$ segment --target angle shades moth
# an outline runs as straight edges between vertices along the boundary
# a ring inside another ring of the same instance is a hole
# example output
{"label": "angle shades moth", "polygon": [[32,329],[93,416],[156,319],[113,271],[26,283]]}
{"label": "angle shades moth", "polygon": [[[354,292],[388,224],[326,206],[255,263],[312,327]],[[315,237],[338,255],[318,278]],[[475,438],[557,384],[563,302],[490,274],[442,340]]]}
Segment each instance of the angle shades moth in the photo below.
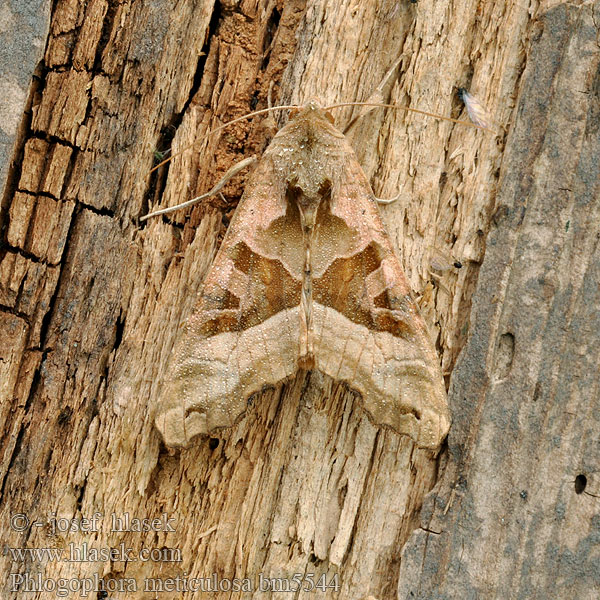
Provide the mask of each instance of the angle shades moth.
{"label": "angle shades moth", "polygon": [[317,369],[359,393],[365,410],[376,424],[391,427],[394,431],[411,437],[418,446],[437,450],[451,425],[446,394],[438,357],[381,220],[375,197],[350,145],[316,102],[310,102],[276,134],[252,173],[218,253],[208,271],[197,304],[173,349],[154,421],[168,446],[187,446],[194,436],[232,425],[244,414],[249,397],[266,387],[292,377],[300,369]]}

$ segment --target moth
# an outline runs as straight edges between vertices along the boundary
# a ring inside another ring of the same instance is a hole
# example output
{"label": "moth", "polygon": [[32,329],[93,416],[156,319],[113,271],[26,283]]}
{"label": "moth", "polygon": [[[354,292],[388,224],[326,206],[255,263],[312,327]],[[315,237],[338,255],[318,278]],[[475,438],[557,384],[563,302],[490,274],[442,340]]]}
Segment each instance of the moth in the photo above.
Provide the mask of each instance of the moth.
{"label": "moth", "polygon": [[255,393],[295,375],[300,370],[318,370],[358,392],[372,421],[409,437],[419,446],[437,450],[448,432],[450,421],[445,388],[436,352],[379,215],[376,199],[349,143],[318,104],[310,102],[276,134],[252,173],[220,248],[206,276],[196,307],[176,342],[164,380],[155,422],[168,446],[187,446],[193,437],[235,424],[245,412],[248,399]]}

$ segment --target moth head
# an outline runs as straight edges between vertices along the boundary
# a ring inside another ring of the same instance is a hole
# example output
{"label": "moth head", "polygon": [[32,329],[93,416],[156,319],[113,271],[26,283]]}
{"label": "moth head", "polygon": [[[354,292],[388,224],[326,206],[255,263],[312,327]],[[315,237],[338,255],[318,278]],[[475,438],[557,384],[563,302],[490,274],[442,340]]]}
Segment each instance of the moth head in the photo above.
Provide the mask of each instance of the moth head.
{"label": "moth head", "polygon": [[303,108],[306,109],[317,110],[321,110],[321,105],[317,98],[313,97],[312,97],[304,104]]}
{"label": "moth head", "polygon": [[321,104],[317,99],[313,97],[308,100],[303,106],[301,112],[310,113],[317,113],[322,116],[323,116],[332,124],[334,124],[334,120],[332,115],[327,111],[324,110]]}

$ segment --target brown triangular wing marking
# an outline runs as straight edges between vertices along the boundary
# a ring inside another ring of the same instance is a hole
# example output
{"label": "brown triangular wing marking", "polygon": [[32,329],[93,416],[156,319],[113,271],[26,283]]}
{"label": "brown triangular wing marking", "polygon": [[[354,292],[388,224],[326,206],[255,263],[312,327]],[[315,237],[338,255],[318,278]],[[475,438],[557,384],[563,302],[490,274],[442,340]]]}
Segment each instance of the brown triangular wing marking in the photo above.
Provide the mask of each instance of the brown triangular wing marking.
{"label": "brown triangular wing marking", "polygon": [[319,236],[326,237],[341,234],[328,231],[331,224],[348,229],[348,235],[364,241],[352,254],[323,262],[324,272],[313,283],[313,310],[315,367],[336,380],[343,381],[360,393],[366,410],[376,423],[386,425],[413,438],[420,447],[438,448],[447,433],[450,422],[444,385],[437,357],[424,323],[411,297],[402,269],[386,234],[368,183],[357,162],[352,156],[334,183],[328,208],[335,219],[321,219]]}
{"label": "brown triangular wing marking", "polygon": [[169,446],[185,446],[196,435],[234,424],[244,411],[249,397],[269,384],[274,384],[297,372],[300,352],[299,341],[301,326],[299,308],[302,283],[302,235],[298,216],[285,198],[285,183],[280,180],[267,159],[260,163],[235,213],[222,245],[207,275],[196,307],[177,341],[169,363],[155,422]]}

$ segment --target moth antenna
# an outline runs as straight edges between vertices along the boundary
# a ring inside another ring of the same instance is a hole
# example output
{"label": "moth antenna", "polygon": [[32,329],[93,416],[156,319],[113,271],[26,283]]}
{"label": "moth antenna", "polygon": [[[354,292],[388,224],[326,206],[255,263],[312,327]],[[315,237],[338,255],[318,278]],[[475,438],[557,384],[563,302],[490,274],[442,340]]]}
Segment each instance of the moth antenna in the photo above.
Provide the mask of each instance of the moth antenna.
{"label": "moth antenna", "polygon": [[237,163],[230,168],[216,185],[209,191],[202,195],[172,207],[165,208],[148,214],[140,218],[141,223],[142,222],[152,217],[170,213],[175,211],[192,205],[204,199],[215,195],[220,192],[224,185],[238,173],[246,167],[254,163],[257,159],[257,157],[253,155]]}
{"label": "moth antenna", "polygon": [[[400,64],[404,59],[404,55],[401,55],[385,74],[381,82],[370,96],[363,101],[367,103],[375,103],[378,105],[385,102],[384,91],[390,80],[397,70]],[[362,111],[358,111],[351,121],[347,125],[343,132],[345,136],[352,130],[359,121],[369,113],[374,110],[375,106],[365,106]]]}
{"label": "moth antenna", "polygon": [[348,106],[370,106],[395,109],[403,110],[435,118],[488,131],[492,131],[491,129],[475,123],[443,116],[433,113],[401,105],[380,103],[360,102],[349,102],[347,103],[341,103],[328,106],[323,108],[326,110]]}
{"label": "moth antenna", "polygon": [[[207,135],[209,136],[231,125],[249,118],[277,110],[288,110],[301,108],[297,105],[284,105],[282,106],[270,107],[256,111],[247,114],[227,122],[210,131]],[[164,160],[154,167],[148,172],[148,176],[153,172],[171,160],[197,145],[198,141],[197,141],[174,154],[172,154],[170,158]]]}
{"label": "moth antenna", "polygon": [[[492,131],[489,127],[457,119],[446,117],[429,112],[401,105],[381,103],[365,102],[351,102],[347,103],[340,103],[327,106],[322,110],[328,110],[348,106],[367,106],[398,109],[419,114],[484,130]],[[267,108],[252,112],[227,122],[210,131],[207,135],[211,135],[231,125],[256,116],[277,110],[289,110],[302,108],[298,105],[284,105],[280,106],[268,106]],[[148,176],[153,172],[183,153],[195,146],[199,142],[194,142],[161,162],[148,171]]]}
{"label": "moth antenna", "polygon": [[[232,177],[257,160],[255,155],[239,162],[226,172],[222,179],[208,192],[178,205],[150,213],[140,218],[141,223],[151,217],[167,214],[192,205],[206,198],[216,195]],[[407,111],[485,130],[492,130],[480,123],[472,123],[405,106],[393,104],[370,102],[349,102],[347,103],[340,103],[324,107],[324,111],[347,106],[366,106],[398,109]],[[227,122],[210,131],[207,135],[211,135],[231,125],[256,116],[278,110],[288,110],[301,108],[297,105],[271,106],[272,85],[268,92],[268,107],[242,116]],[[148,172],[148,175],[181,154],[197,145],[197,141],[162,161]],[[401,195],[389,199],[374,198],[379,204],[390,204],[397,200]],[[467,106],[470,116],[471,114],[466,99],[469,95],[462,87],[459,93]],[[390,73],[397,67],[396,63],[390,71]]]}

